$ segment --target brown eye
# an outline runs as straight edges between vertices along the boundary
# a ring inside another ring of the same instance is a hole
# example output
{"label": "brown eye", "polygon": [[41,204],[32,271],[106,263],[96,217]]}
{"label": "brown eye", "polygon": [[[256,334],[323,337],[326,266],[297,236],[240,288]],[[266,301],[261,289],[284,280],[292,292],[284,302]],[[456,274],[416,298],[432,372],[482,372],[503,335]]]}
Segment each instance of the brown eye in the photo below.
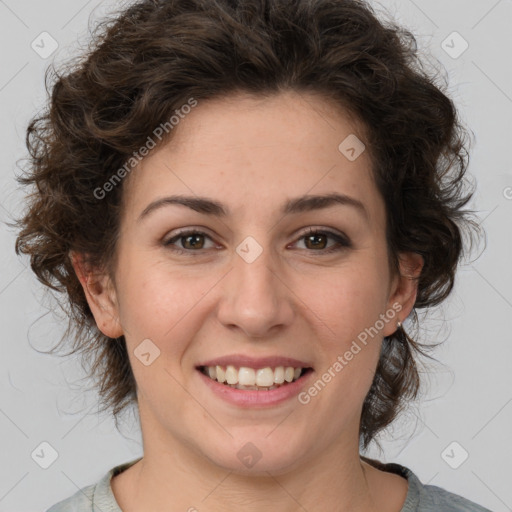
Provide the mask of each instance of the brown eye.
{"label": "brown eye", "polygon": [[203,235],[199,234],[194,234],[192,235],[187,235],[179,237],[183,240],[184,240],[183,245],[184,249],[201,249],[204,244],[204,240],[202,240]]}
{"label": "brown eye", "polygon": [[[299,240],[304,240],[304,244],[309,251],[310,252],[317,252],[321,255],[343,250],[352,246],[352,245],[348,238],[339,234],[329,231],[310,228],[307,232],[302,235]],[[328,247],[328,243],[329,239],[334,240],[334,244]]]}
{"label": "brown eye", "polygon": [[207,249],[209,247],[205,247],[205,239],[211,239],[207,234],[200,231],[192,230],[184,231],[178,234],[164,242],[163,245],[173,251],[181,254],[187,251],[191,253],[198,252],[203,249]]}
{"label": "brown eye", "polygon": [[[329,237],[322,233],[318,233],[316,234],[308,235],[304,237],[306,242],[305,242],[307,247],[313,249],[324,249],[328,242],[327,241]],[[311,246],[307,245],[311,243]]]}

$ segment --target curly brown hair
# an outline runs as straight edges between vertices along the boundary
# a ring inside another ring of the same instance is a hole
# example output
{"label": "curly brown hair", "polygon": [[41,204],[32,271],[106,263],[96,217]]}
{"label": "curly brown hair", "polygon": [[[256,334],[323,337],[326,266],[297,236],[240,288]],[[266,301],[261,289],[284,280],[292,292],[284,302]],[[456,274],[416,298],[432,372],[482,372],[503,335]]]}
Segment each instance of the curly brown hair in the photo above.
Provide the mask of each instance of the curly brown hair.
{"label": "curly brown hair", "polygon": [[[456,269],[465,249],[464,234],[476,225],[465,208],[473,193],[466,171],[468,164],[468,133],[459,120],[454,104],[434,73],[425,71],[413,34],[393,22],[380,20],[371,6],[358,0],[142,0],[96,25],[87,54],[70,61],[58,72],[53,65],[53,84],[47,69],[46,86],[49,97],[46,108],[29,122],[26,138],[30,164],[18,180],[22,185],[35,187],[27,200],[28,209],[18,222],[16,252],[30,255],[32,269],[43,284],[65,295],[60,303],[69,316],[69,327],[59,344],[70,337],[73,341],[72,353],[80,351],[98,390],[104,409],[112,409],[115,418],[127,405],[136,403],[136,387],[123,336],[111,340],[98,329],[70,259],[70,251],[85,255],[89,264],[113,272],[123,186],[113,187],[106,199],[99,201],[95,192],[143,146],[155,127],[168,121],[169,116],[193,97],[197,100],[227,96],[239,91],[261,96],[288,90],[318,94],[352,113],[366,127],[374,177],[387,209],[387,237],[391,268],[397,272],[399,252],[418,252],[424,259],[415,308],[427,308],[442,302],[453,288]],[[424,346],[401,328],[384,340],[373,384],[364,402],[360,426],[360,444],[365,449],[379,431],[390,424],[404,405],[417,396],[420,384],[415,353],[425,354]],[[418,325],[416,309],[411,314],[412,325]],[[159,144],[166,142],[174,133],[170,130]]]}

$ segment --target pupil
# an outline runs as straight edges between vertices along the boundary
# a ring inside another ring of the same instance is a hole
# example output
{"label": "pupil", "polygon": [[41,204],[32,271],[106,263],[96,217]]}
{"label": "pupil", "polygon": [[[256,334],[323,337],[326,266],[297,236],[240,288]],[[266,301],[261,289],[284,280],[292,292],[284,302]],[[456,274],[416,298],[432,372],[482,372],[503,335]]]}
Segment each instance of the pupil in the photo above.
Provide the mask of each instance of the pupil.
{"label": "pupil", "polygon": [[[314,240],[320,237],[324,237],[324,235],[320,234],[316,234],[314,235],[310,235],[308,238],[309,241],[313,241],[313,246],[318,248],[319,244],[314,242]],[[323,246],[320,248],[324,248]],[[321,245],[321,242],[320,243]]]}
{"label": "pupil", "polygon": [[[185,247],[192,239],[191,246],[193,248],[195,248],[201,244],[199,243],[196,244],[197,240],[203,235],[189,235],[185,237],[184,237],[186,241],[185,243]],[[195,243],[194,241],[195,239]]]}

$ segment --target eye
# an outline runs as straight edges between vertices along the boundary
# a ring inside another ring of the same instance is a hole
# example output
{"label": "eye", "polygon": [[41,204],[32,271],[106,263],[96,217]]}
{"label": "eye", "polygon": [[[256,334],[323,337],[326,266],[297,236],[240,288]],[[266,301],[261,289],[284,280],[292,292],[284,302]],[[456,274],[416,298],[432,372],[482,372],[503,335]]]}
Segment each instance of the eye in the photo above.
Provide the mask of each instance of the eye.
{"label": "eye", "polygon": [[[298,242],[304,240],[306,250],[323,255],[328,254],[348,248],[353,246],[350,241],[346,236],[328,230],[324,230],[316,228],[310,228],[298,238]],[[209,247],[205,247],[205,239],[213,241],[209,235],[199,230],[189,229],[178,233],[163,243],[166,248],[178,254],[183,254],[187,253],[194,256],[199,254],[204,250],[215,247],[214,243]],[[328,248],[328,239],[332,239],[335,243]]]}
{"label": "eye", "polygon": [[[308,252],[316,252],[320,255],[328,254],[342,250],[351,247],[352,245],[349,239],[345,236],[328,230],[324,230],[316,228],[310,228],[300,236],[299,240],[304,240],[307,249],[313,249]],[[329,239],[333,239],[335,243],[329,247],[326,247]]]}
{"label": "eye", "polygon": [[[204,244],[205,246],[204,239],[206,238],[210,240],[212,239],[204,232],[196,230],[190,230],[186,231],[183,231],[177,234],[173,237],[164,242],[164,246],[169,248],[170,250],[179,254],[186,252],[190,253],[197,252],[202,249],[205,249]],[[182,246],[175,247],[176,242],[180,242]]]}

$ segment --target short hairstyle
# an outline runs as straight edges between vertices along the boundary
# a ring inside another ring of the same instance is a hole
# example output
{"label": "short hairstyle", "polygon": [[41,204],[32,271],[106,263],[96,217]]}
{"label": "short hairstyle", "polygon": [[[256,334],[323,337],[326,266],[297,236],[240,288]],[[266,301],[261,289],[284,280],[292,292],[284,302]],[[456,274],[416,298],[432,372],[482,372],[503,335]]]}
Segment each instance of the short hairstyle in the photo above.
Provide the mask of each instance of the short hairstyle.
{"label": "short hairstyle", "polygon": [[[410,325],[418,325],[417,309],[441,304],[453,288],[456,269],[465,249],[463,234],[476,226],[465,207],[473,194],[467,174],[469,137],[436,74],[425,70],[413,34],[393,22],[380,20],[372,7],[360,0],[141,0],[96,25],[87,54],[69,61],[60,71],[53,70],[53,84],[47,69],[46,86],[49,96],[46,108],[31,119],[25,138],[30,157],[24,175],[17,178],[22,185],[35,187],[27,199],[27,209],[20,220],[15,252],[31,255],[31,267],[40,281],[65,297],[60,303],[69,316],[68,328],[60,343],[70,336],[73,342],[72,353],[80,351],[98,390],[104,409],[112,409],[114,417],[137,399],[135,379],[130,366],[124,336],[111,340],[98,329],[70,259],[70,250],[83,254],[91,266],[107,269],[113,277],[123,186],[112,186],[99,200],[97,191],[144,145],[157,126],[164,125],[175,112],[191,101],[226,97],[240,92],[262,97],[286,91],[316,94],[354,116],[363,125],[375,183],[386,204],[386,236],[392,271],[398,271],[398,253],[408,251],[420,254],[424,260]],[[374,380],[363,404],[360,427],[360,443],[365,449],[380,430],[389,425],[404,406],[418,394],[420,384],[416,356],[425,346],[401,328],[384,340]],[[171,139],[174,132],[167,129],[159,144]]]}

